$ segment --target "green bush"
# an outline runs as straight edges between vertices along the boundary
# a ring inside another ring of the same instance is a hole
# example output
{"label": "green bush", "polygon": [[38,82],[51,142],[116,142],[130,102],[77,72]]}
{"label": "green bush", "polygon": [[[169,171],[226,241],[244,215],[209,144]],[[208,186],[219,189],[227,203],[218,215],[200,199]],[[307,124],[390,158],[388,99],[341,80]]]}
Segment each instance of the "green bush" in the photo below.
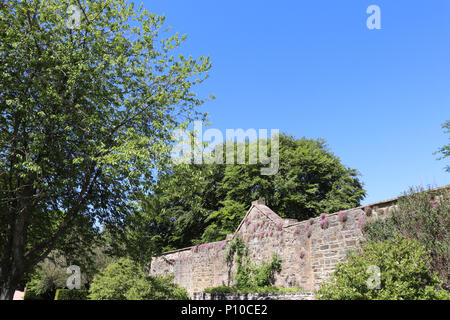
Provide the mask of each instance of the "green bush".
{"label": "green bush", "polygon": [[234,286],[218,286],[216,287],[212,287],[204,290],[205,293],[217,294],[238,293],[292,293],[303,292],[303,289],[298,287],[296,288],[290,288],[271,286],[248,287],[246,288],[238,288]]}
{"label": "green bush", "polygon": [[189,299],[187,291],[183,288],[175,284],[172,276],[146,276],[143,272],[139,264],[129,259],[122,258],[111,264],[93,278],[89,292],[89,298],[95,300],[164,300],[168,299],[181,300]]}
{"label": "green bush", "polygon": [[448,190],[429,190],[427,191],[422,188],[412,188],[397,202],[397,208],[386,217],[381,219],[374,219],[366,224],[364,231],[365,237],[369,240],[380,241],[393,239],[395,234],[400,234],[408,238],[416,240],[428,250],[431,258],[430,263],[430,267],[433,272],[437,272],[440,279],[444,281],[449,289],[450,287],[449,271],[450,269],[450,232],[450,202]]}
{"label": "green bush", "polygon": [[54,300],[88,300],[88,291],[79,289],[80,290],[74,289],[73,290],[67,289],[57,289],[56,292]]}
{"label": "green bush", "polygon": [[264,262],[259,265],[251,265],[250,270],[253,276],[254,287],[272,287],[275,282],[275,274],[281,272],[281,261],[278,256],[274,255],[269,263]]}
{"label": "green bush", "polygon": [[23,300],[45,300],[45,297],[44,297],[38,293],[33,289],[28,288],[28,285],[27,288],[25,290]]}
{"label": "green bush", "polygon": [[216,286],[218,287],[213,287],[207,288],[203,291],[206,293],[217,294],[236,293],[238,291],[237,288],[230,286]]}
{"label": "green bush", "polygon": [[[393,239],[384,241],[370,241],[365,244],[360,252],[352,254],[346,262],[338,264],[336,269],[329,282],[323,282],[316,295],[318,299],[327,300],[412,300],[419,299],[423,300],[450,299],[450,295],[447,291],[442,289],[442,283],[435,273],[431,272],[428,266],[430,259],[427,251],[424,246],[413,240],[397,235]],[[379,282],[376,281],[375,272],[370,271],[373,265],[379,268]]]}
{"label": "green bush", "polygon": [[57,289],[65,287],[67,277],[66,270],[55,263],[53,259],[47,258],[36,266],[32,273],[29,275],[29,279],[26,285],[26,293],[23,299],[30,300],[53,300]]}

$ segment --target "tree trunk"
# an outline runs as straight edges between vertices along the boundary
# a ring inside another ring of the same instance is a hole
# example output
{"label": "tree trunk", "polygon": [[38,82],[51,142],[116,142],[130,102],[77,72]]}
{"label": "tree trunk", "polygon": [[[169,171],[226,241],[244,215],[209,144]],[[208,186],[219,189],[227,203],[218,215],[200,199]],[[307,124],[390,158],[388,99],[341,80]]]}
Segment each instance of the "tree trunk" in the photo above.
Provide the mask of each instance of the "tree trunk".
{"label": "tree trunk", "polygon": [[14,296],[15,288],[15,287],[10,285],[7,283],[0,285],[0,300],[12,300]]}

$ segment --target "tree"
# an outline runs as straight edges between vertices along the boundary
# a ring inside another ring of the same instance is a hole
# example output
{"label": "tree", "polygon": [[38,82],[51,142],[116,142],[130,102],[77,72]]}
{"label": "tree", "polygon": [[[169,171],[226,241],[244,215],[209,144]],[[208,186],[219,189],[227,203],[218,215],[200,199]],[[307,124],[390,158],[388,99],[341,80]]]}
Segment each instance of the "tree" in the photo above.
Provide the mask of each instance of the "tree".
{"label": "tree", "polygon": [[[257,199],[265,199],[267,205],[282,217],[293,218],[301,220],[316,216],[323,212],[333,212],[358,206],[365,193],[356,170],[346,167],[327,147],[323,139],[296,139],[292,136],[280,135],[279,170],[277,175],[260,175],[261,164],[230,165],[212,164],[181,164],[172,166],[160,174],[152,194],[145,199],[142,214],[146,218],[141,230],[146,230],[145,235],[153,238],[153,244],[163,251],[189,246],[204,242],[223,240],[227,234],[234,232],[248,209],[251,201]],[[249,143],[246,143],[246,155],[248,160]]]}
{"label": "tree", "polygon": [[[450,157],[450,144],[447,144],[438,150],[437,153],[441,153],[443,155],[439,158],[438,159],[440,160]],[[450,120],[447,120],[442,126],[446,131],[446,133],[450,133]],[[446,171],[449,171],[450,173],[450,167],[448,164],[446,167]]]}
{"label": "tree", "polygon": [[98,274],[94,278],[89,291],[89,298],[93,300],[141,300],[188,299],[188,295],[186,290],[173,283],[171,276],[159,276],[153,277],[149,276],[145,276],[139,264],[129,259],[122,258],[112,263]]}
{"label": "tree", "polygon": [[338,264],[336,270],[329,281],[323,282],[317,293],[317,298],[325,300],[420,300],[450,299],[450,294],[445,290],[441,288],[442,284],[435,273],[431,272],[427,265],[430,260],[427,250],[416,241],[397,235],[394,239],[383,241],[369,241],[363,247],[362,252],[352,254],[346,262]]}
{"label": "tree", "polygon": [[[110,228],[125,226],[128,216],[133,214],[139,194],[147,192],[153,180],[154,169],[158,162],[166,160],[171,130],[187,121],[204,117],[196,108],[204,101],[194,94],[193,87],[204,80],[210,67],[209,57],[196,59],[170,55],[178,49],[185,37],[178,34],[163,36],[164,17],[151,14],[141,7],[136,10],[124,0],[89,0],[83,1],[31,0],[27,1],[4,1],[0,13],[0,213],[0,299],[12,299],[14,289],[27,273],[54,249],[66,251],[70,239],[78,241],[78,247],[83,247],[84,235],[98,233],[99,223]],[[72,24],[73,13],[67,14],[68,4],[76,6],[81,19]]]}

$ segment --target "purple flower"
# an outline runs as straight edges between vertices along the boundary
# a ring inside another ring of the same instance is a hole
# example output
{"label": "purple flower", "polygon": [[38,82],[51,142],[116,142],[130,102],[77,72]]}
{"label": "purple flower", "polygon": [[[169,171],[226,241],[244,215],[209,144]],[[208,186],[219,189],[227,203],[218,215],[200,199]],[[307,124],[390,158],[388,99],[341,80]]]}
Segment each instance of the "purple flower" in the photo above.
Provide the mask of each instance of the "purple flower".
{"label": "purple flower", "polygon": [[305,228],[306,234],[308,238],[312,236],[311,235],[312,233],[309,225],[306,225]]}
{"label": "purple flower", "polygon": [[366,219],[365,215],[361,215],[358,220],[358,222],[360,229],[363,229],[365,225],[366,221]]}
{"label": "purple flower", "polygon": [[338,217],[339,221],[344,222],[346,222],[348,217],[347,218],[347,213],[345,211],[341,210],[339,213]]}
{"label": "purple flower", "polygon": [[325,218],[324,218],[320,221],[320,225],[322,229],[324,229],[328,228],[328,220],[326,216]]}

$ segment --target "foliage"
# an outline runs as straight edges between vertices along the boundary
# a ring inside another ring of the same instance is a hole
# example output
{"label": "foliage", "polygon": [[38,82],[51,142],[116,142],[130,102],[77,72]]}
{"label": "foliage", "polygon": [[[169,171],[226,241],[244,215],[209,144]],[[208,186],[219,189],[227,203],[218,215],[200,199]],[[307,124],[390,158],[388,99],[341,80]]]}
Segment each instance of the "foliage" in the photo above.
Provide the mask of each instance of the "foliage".
{"label": "foliage", "polygon": [[126,258],[122,258],[112,263],[98,274],[94,278],[89,291],[89,298],[93,300],[139,300],[188,299],[187,291],[172,282],[173,278],[170,276],[159,276],[153,277],[145,275],[141,267],[138,263]]}
{"label": "foliage", "polygon": [[281,260],[276,256],[278,255],[273,255],[270,262],[264,262],[258,265],[250,265],[250,271],[253,277],[250,282],[250,287],[267,287],[272,286],[275,282],[275,274],[281,272]]}
{"label": "foliage", "polygon": [[[89,248],[89,237],[97,233],[96,223],[121,228],[136,209],[136,201],[141,193],[147,193],[154,180],[154,168],[169,157],[172,129],[195,119],[204,119],[205,115],[196,110],[203,101],[192,89],[207,77],[210,66],[209,58],[201,57],[197,59],[180,55],[179,47],[186,37],[178,34],[170,34],[164,23],[165,17],[152,14],[141,7],[136,10],[125,0],[87,0],[82,2],[73,0],[4,1],[0,13],[0,187],[0,299],[10,298],[19,281],[55,248],[69,254],[72,250]],[[66,25],[68,5],[76,5],[81,11],[81,24],[72,30]]]}
{"label": "foliage", "polygon": [[263,287],[271,287],[275,282],[275,274],[281,272],[281,260],[274,254],[270,262],[264,262],[258,265],[252,264],[248,255],[248,250],[240,237],[235,237],[229,244],[225,252],[225,261],[228,266],[230,274],[234,261],[236,264],[236,273],[234,276],[234,287],[239,290],[256,290]]}
{"label": "foliage", "polygon": [[39,263],[31,274],[29,280],[26,284],[27,292],[31,293],[35,296],[47,300],[53,300],[57,289],[62,289],[66,288],[66,282],[69,275],[67,272],[67,266],[74,265],[80,266],[81,286],[88,287],[94,276],[98,271],[104,268],[114,259],[106,253],[106,249],[98,245],[92,249],[92,254],[76,258],[70,255],[70,260],[56,251],[49,254],[49,256]]}
{"label": "foliage", "polygon": [[[331,152],[322,139],[296,139],[292,136],[280,135],[280,166],[277,175],[261,175],[262,164],[228,165],[214,164],[182,164],[169,166],[166,170],[161,171],[153,193],[144,200],[142,228],[163,251],[175,249],[203,243],[222,240],[229,234],[234,232],[248,209],[252,199],[264,199],[267,205],[282,217],[293,218],[301,220],[316,216],[320,212],[330,212],[358,206],[365,193],[356,171],[341,164],[340,159]],[[250,142],[245,144],[246,159],[249,158]],[[140,238],[145,242],[143,233]]]}
{"label": "foliage", "polygon": [[254,287],[244,288],[238,288],[234,286],[220,286],[216,287],[206,288],[203,292],[215,294],[238,293],[244,293],[242,294],[249,293],[294,293],[303,292],[303,289],[298,287],[296,288],[279,287],[273,286]]}
{"label": "foliage", "polygon": [[[427,265],[430,259],[424,246],[413,240],[397,235],[394,239],[383,241],[369,241],[363,247],[361,252],[352,254],[346,262],[338,264],[336,270],[328,282],[323,282],[316,295],[318,299],[329,300],[395,300],[434,299],[450,299],[450,294],[445,290],[440,288],[442,283],[435,274],[431,272]],[[376,266],[380,269],[379,288],[371,289],[368,284],[376,285],[376,281],[370,278],[375,275],[370,270],[369,266]]]}
{"label": "foliage", "polygon": [[[32,289],[30,290],[27,288],[25,288],[25,290],[23,300],[43,300],[47,299],[47,296],[43,296],[37,293],[36,292],[36,291]],[[48,299],[50,299],[49,297]]]}
{"label": "foliage", "polygon": [[158,275],[153,277],[143,277],[138,280],[133,287],[132,286],[125,296],[129,300],[188,300],[189,298],[188,294],[185,288],[179,286],[173,282],[173,276],[164,276]]}
{"label": "foliage", "polygon": [[[450,144],[447,144],[438,150],[436,153],[440,153],[441,155],[441,157],[437,159],[442,160],[449,157],[450,157]],[[446,133],[450,133],[450,120],[448,120],[441,126],[444,128]],[[446,171],[450,172],[450,165],[447,165],[446,167]]]}
{"label": "foliage", "polygon": [[232,293],[236,293],[238,289],[232,286],[218,286],[216,287],[212,287],[204,289],[204,292],[207,293],[215,294],[217,293],[221,294]]}
{"label": "foliage", "polygon": [[43,262],[39,264],[35,270],[31,275],[30,280],[26,285],[26,292],[34,297],[39,297],[46,300],[51,300],[54,298],[56,290],[59,288],[65,288],[66,282],[68,276],[65,269],[60,266],[58,262],[55,263],[55,261],[48,258],[46,258]]}
{"label": "foliage", "polygon": [[67,289],[57,289],[54,298],[54,300],[88,300],[88,291],[79,289],[80,290],[74,289],[73,290]]}
{"label": "foliage", "polygon": [[389,215],[381,219],[374,219],[366,224],[364,231],[366,238],[370,240],[380,240],[393,239],[395,234],[397,233],[409,238],[416,240],[428,250],[431,258],[430,267],[433,272],[437,272],[439,276],[446,284],[450,289],[450,281],[448,269],[450,271],[450,235],[448,231],[450,230],[450,195],[448,190],[425,190],[422,188],[411,188],[404,196],[400,198],[397,204],[398,207]]}

